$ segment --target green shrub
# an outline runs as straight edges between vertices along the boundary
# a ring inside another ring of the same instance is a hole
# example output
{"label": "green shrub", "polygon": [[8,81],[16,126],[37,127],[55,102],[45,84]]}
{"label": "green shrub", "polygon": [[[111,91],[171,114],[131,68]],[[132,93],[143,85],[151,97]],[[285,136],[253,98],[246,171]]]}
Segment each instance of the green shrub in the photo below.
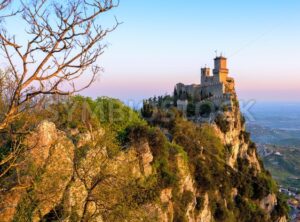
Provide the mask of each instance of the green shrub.
{"label": "green shrub", "polygon": [[198,135],[199,135],[197,139],[199,139],[201,146],[204,147],[204,151],[207,151],[207,155],[208,154],[212,157],[217,159],[213,160],[218,162],[223,161],[224,161],[224,153],[225,149],[220,138],[216,135],[215,129],[211,126],[207,124],[203,125],[202,125],[200,129],[196,129],[198,130]]}
{"label": "green shrub", "polygon": [[184,191],[184,193],[182,195],[181,202],[185,208],[186,209],[190,203],[194,200],[194,196],[193,192],[189,191]]}
{"label": "green shrub", "polygon": [[188,163],[188,159],[189,159],[187,154],[183,147],[178,145],[174,143],[168,143],[169,147],[170,153],[175,156],[176,155],[180,155],[184,159],[186,163]]}
{"label": "green shrub", "polygon": [[278,188],[276,182],[273,180],[271,176],[269,176],[263,172],[252,178],[253,184],[253,189],[254,193],[253,198],[256,199],[261,199],[265,197],[271,193],[277,193]]}
{"label": "green shrub", "polygon": [[59,117],[58,119],[52,119],[56,124],[59,129],[64,130],[70,128],[72,129],[77,128],[81,132],[87,131],[91,128],[99,128],[100,126],[108,129],[117,133],[120,133],[129,126],[140,124],[140,125],[144,125],[147,123],[141,119],[138,113],[129,107],[125,105],[119,100],[106,97],[101,97],[94,100],[88,97],[76,96],[75,97],[71,97],[68,101],[56,104],[51,105],[48,110],[55,110],[55,111]]}
{"label": "green shrub", "polygon": [[199,109],[199,113],[201,117],[209,117],[209,116],[212,112],[213,111],[211,105],[212,104],[208,104],[204,103],[206,104],[202,104]]}
{"label": "green shrub", "polygon": [[80,162],[80,160],[84,159],[86,156],[89,150],[89,145],[85,145],[85,146],[78,148],[75,149],[75,157],[76,161]]}
{"label": "green shrub", "polygon": [[195,178],[197,186],[203,188],[207,190],[212,189],[215,184],[214,183],[211,173],[212,173],[208,167],[206,163],[200,160],[199,159],[196,163],[195,168]]}
{"label": "green shrub", "polygon": [[138,187],[135,189],[137,189],[135,193],[133,194],[133,198],[134,204],[141,205],[154,201],[159,197],[159,189],[156,188],[158,187],[153,187],[146,189],[142,187]]}
{"label": "green shrub", "polygon": [[32,199],[31,194],[33,192],[29,192],[24,196],[18,204],[16,208],[16,214],[14,215],[13,222],[26,221],[28,221],[28,218],[32,218],[32,216],[38,204],[37,201]]}
{"label": "green shrub", "polygon": [[192,162],[203,150],[208,152],[211,155],[217,156],[219,158],[224,158],[224,147],[220,139],[217,135],[213,127],[207,124],[202,124],[204,125],[198,126],[191,122],[178,118],[175,122],[174,128],[171,131],[173,135],[173,141],[177,144],[183,147]]}
{"label": "green shrub", "polygon": [[196,204],[195,208],[197,211],[201,211],[203,209],[204,205],[204,197],[202,196],[197,196],[196,199]]}
{"label": "green shrub", "polygon": [[182,222],[188,222],[188,220],[186,216],[187,208],[188,210],[188,205],[193,201],[194,197],[194,196],[193,192],[189,191],[184,191],[181,197],[178,197],[178,192],[174,191],[176,192],[173,192],[173,199],[175,200],[174,209],[174,217],[173,221]]}
{"label": "green shrub", "polygon": [[144,125],[131,125],[133,126],[129,126],[119,133],[117,136],[118,139],[122,145],[127,145],[125,144],[131,143],[142,142],[142,141],[147,139],[148,137],[150,128],[148,126]]}
{"label": "green shrub", "polygon": [[226,207],[225,208],[224,204],[218,203],[216,203],[214,210],[213,208],[213,212],[214,218],[218,221],[225,221],[228,217],[228,211]]}
{"label": "green shrub", "polygon": [[[137,209],[142,205],[144,205],[148,203],[156,202],[159,198],[160,190],[158,186],[158,182],[156,176],[152,175],[142,180],[137,180],[127,181],[130,183],[126,183],[123,187],[122,185],[122,194],[117,198],[121,198],[119,203],[116,204],[112,210],[108,215],[111,214],[118,217],[127,217],[129,212]],[[115,215],[115,214],[119,214],[120,215]]]}
{"label": "green shrub", "polygon": [[273,220],[274,221],[279,217],[281,217],[289,215],[290,210],[288,205],[287,203],[287,199],[283,194],[279,193],[277,193],[277,205],[275,205],[274,210],[272,212],[271,217]]}
{"label": "green shrub", "polygon": [[192,117],[195,116],[196,112],[196,108],[194,103],[190,102],[189,101],[187,108],[187,115],[188,117]]}
{"label": "green shrub", "polygon": [[176,186],[178,179],[176,173],[171,171],[171,169],[168,160],[164,158],[163,158],[158,162],[159,166],[158,164],[159,177],[160,185],[159,185],[162,189],[165,188]]}
{"label": "green shrub", "polygon": [[242,196],[238,195],[235,199],[235,202],[239,212],[238,217],[238,221],[245,222],[254,222],[269,221],[266,214],[265,213],[256,203],[250,200],[246,199],[245,200]]}
{"label": "green shrub", "polygon": [[238,171],[239,173],[237,177],[233,177],[234,186],[238,188],[241,195],[255,200],[265,198],[268,194],[273,193],[277,193],[278,188],[276,182],[272,179],[271,175],[268,174],[267,171],[262,171],[260,174],[259,172],[256,176],[253,170],[254,170],[250,165],[249,161],[246,159],[239,158],[237,159]]}
{"label": "green shrub", "polygon": [[152,104],[148,101],[143,101],[143,106],[141,110],[142,116],[145,118],[151,118],[153,114],[154,110],[154,108]]}
{"label": "green shrub", "polygon": [[185,159],[187,158],[185,153],[181,147],[177,145],[169,143],[166,138],[164,134],[157,128],[144,125],[137,125],[133,126],[130,126],[124,130],[124,134],[122,134],[122,144],[130,143],[133,145],[139,146],[141,142],[148,142],[152,153],[154,157],[154,161],[153,166],[156,171],[158,175],[159,184],[160,188],[165,188],[175,186],[178,180],[176,172],[173,168],[174,168],[170,162],[171,158],[170,154],[175,155],[181,153]]}

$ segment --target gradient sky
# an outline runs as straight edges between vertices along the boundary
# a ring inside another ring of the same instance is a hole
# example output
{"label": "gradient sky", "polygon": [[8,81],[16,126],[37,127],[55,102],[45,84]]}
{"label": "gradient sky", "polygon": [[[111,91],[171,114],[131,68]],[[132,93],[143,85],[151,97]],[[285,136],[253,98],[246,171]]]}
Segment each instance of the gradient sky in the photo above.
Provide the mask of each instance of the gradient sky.
{"label": "gradient sky", "polygon": [[217,50],[227,56],[231,76],[236,79],[236,88],[241,99],[270,100],[299,100],[300,90],[300,0],[247,0],[243,1],[233,0],[216,0],[210,1],[192,0],[188,1],[166,0],[121,0],[119,8],[112,12],[119,20],[124,22],[108,39],[110,46],[102,58],[101,64],[105,67],[105,71],[97,83],[83,94],[92,96],[107,95],[127,99],[137,99],[171,92],[175,83],[179,82],[188,83],[199,83],[200,67],[206,64],[212,67],[213,59]]}
{"label": "gradient sky", "polygon": [[85,90],[82,94],[93,97],[106,95],[124,100],[137,100],[155,95],[159,95],[172,92],[175,84],[181,82],[188,84],[200,82],[200,68],[206,64],[212,68],[215,51],[222,52],[227,57],[231,76],[235,78],[239,98],[247,100],[252,99],[259,101],[268,100],[300,101],[300,0],[294,0],[198,0],[182,1],[176,0],[121,0],[118,8],[110,12],[102,21],[106,24],[111,24],[115,15],[123,24],[105,40],[109,43],[109,47],[99,62],[105,70],[91,88]]}

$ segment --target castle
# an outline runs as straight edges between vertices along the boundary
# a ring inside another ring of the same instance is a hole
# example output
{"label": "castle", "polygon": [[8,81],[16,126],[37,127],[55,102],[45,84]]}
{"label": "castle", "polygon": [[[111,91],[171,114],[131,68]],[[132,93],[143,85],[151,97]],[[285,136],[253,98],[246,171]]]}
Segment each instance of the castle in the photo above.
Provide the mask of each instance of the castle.
{"label": "castle", "polygon": [[219,56],[214,59],[214,63],[213,76],[210,72],[210,68],[207,67],[201,68],[200,84],[185,85],[181,83],[176,84],[174,92],[177,96],[177,108],[183,111],[186,111],[190,100],[192,100],[198,104],[199,107],[201,104],[209,102],[213,107],[213,109],[218,110],[225,106],[229,109],[232,105],[232,97],[235,93],[234,84],[234,78],[228,77],[229,71],[227,67],[227,60],[224,56]]}

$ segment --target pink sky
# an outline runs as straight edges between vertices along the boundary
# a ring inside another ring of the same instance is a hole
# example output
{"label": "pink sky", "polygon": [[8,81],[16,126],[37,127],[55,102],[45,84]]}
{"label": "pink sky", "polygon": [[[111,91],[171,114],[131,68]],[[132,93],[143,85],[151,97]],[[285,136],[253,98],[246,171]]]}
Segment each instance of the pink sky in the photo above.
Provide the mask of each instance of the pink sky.
{"label": "pink sky", "polygon": [[[228,59],[228,66],[230,70],[230,75],[235,78],[237,91],[240,99],[300,101],[300,29],[298,28],[300,19],[300,2],[294,0],[288,1],[247,1],[239,2],[231,0],[226,3],[222,1],[206,2],[192,1],[190,5],[184,6],[179,14],[180,1],[176,1],[172,4],[164,3],[159,8],[155,7],[158,3],[135,2],[131,1],[121,3],[115,14],[124,24],[110,36],[108,40],[111,44],[102,58],[101,63],[104,67],[105,71],[99,81],[95,83],[93,87],[84,92],[85,95],[96,96],[106,95],[120,98],[124,100],[146,98],[150,96],[171,93],[175,84],[181,82],[188,84],[200,82],[200,68],[206,64],[212,68],[215,49],[223,53]],[[148,11],[156,11],[155,17],[152,13]]]}

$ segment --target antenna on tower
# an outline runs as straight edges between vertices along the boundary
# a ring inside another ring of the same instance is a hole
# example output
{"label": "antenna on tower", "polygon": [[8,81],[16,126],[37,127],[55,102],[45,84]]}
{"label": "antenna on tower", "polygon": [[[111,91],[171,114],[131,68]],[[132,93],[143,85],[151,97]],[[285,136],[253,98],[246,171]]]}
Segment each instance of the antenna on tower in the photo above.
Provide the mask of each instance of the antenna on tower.
{"label": "antenna on tower", "polygon": [[218,57],[218,51],[216,50],[215,49],[216,57]]}

